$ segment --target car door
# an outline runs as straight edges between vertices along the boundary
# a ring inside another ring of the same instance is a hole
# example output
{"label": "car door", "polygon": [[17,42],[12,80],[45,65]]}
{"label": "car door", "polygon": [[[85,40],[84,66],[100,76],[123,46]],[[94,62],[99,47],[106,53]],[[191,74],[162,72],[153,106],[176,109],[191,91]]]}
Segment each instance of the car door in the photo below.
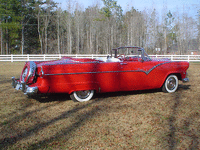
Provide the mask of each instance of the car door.
{"label": "car door", "polygon": [[121,67],[119,62],[105,62],[101,63],[98,63],[96,67],[95,76],[95,82],[97,82],[99,87],[99,92],[111,92],[120,91],[120,85],[118,76],[119,76],[120,67]]}
{"label": "car door", "polygon": [[120,87],[121,91],[125,91],[138,90],[150,89],[151,88],[153,83],[152,83],[155,79],[156,77],[150,73],[152,71],[150,70],[154,68],[155,64],[156,66],[155,62],[151,61],[125,61],[121,63],[120,64],[120,72],[118,76],[120,83]]}

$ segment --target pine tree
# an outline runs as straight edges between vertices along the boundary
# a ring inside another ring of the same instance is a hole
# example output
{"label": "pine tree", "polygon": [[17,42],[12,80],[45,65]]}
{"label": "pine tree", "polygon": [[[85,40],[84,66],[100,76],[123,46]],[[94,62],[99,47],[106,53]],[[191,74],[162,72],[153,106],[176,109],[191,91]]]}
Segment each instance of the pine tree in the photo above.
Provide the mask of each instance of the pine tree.
{"label": "pine tree", "polygon": [[12,53],[16,53],[20,48],[20,42],[19,38],[21,26],[21,19],[20,12],[21,2],[16,0],[0,0],[0,14],[1,22],[2,32],[4,33],[3,37],[5,42],[5,45],[4,46],[6,50],[6,54]]}

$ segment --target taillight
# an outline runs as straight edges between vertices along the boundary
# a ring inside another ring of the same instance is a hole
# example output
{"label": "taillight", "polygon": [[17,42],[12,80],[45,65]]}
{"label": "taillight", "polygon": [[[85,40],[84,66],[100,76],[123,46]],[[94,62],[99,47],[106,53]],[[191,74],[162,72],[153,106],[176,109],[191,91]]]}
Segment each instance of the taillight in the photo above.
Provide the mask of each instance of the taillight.
{"label": "taillight", "polygon": [[26,84],[30,84],[33,83],[34,77],[35,79],[35,74],[36,68],[37,66],[35,62],[31,61],[27,63],[26,63],[21,75],[20,80],[26,83]]}
{"label": "taillight", "polygon": [[22,79],[20,79],[24,82],[26,82],[27,77],[28,73],[29,72],[27,67],[26,66],[22,73]]}

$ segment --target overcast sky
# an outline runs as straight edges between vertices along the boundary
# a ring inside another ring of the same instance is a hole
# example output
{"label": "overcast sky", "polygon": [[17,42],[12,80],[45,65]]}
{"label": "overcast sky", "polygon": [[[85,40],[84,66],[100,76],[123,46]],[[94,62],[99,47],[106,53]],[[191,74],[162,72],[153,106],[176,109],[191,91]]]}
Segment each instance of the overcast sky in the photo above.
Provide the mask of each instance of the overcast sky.
{"label": "overcast sky", "polygon": [[[159,12],[157,13],[161,13],[163,9],[164,6],[166,10],[171,10],[171,12],[175,12],[179,11],[179,13],[182,13],[184,9],[184,11],[191,15],[197,15],[197,10],[200,9],[200,0],[117,0],[117,4],[121,6],[124,12],[133,6],[134,8],[140,10],[138,11],[143,11],[144,9],[148,10],[152,10],[152,8],[154,8]],[[103,6],[103,2],[100,0],[70,0],[72,1],[76,1],[80,4],[81,4],[83,8],[86,8],[95,4],[98,2],[101,6]],[[68,0],[54,0],[57,2],[62,4],[60,5],[62,9],[66,9],[67,3]]]}

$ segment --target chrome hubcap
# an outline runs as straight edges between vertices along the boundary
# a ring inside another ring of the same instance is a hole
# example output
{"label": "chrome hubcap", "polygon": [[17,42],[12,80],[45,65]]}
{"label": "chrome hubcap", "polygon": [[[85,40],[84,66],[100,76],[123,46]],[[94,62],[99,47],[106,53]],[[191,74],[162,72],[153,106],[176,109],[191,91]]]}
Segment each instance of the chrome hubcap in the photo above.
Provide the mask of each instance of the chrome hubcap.
{"label": "chrome hubcap", "polygon": [[176,80],[175,79],[171,77],[171,78],[168,79],[167,83],[167,87],[170,91],[171,90],[175,89],[176,85]]}
{"label": "chrome hubcap", "polygon": [[77,91],[76,93],[79,98],[83,99],[87,98],[90,94],[90,91],[88,90],[84,90],[86,91]]}

